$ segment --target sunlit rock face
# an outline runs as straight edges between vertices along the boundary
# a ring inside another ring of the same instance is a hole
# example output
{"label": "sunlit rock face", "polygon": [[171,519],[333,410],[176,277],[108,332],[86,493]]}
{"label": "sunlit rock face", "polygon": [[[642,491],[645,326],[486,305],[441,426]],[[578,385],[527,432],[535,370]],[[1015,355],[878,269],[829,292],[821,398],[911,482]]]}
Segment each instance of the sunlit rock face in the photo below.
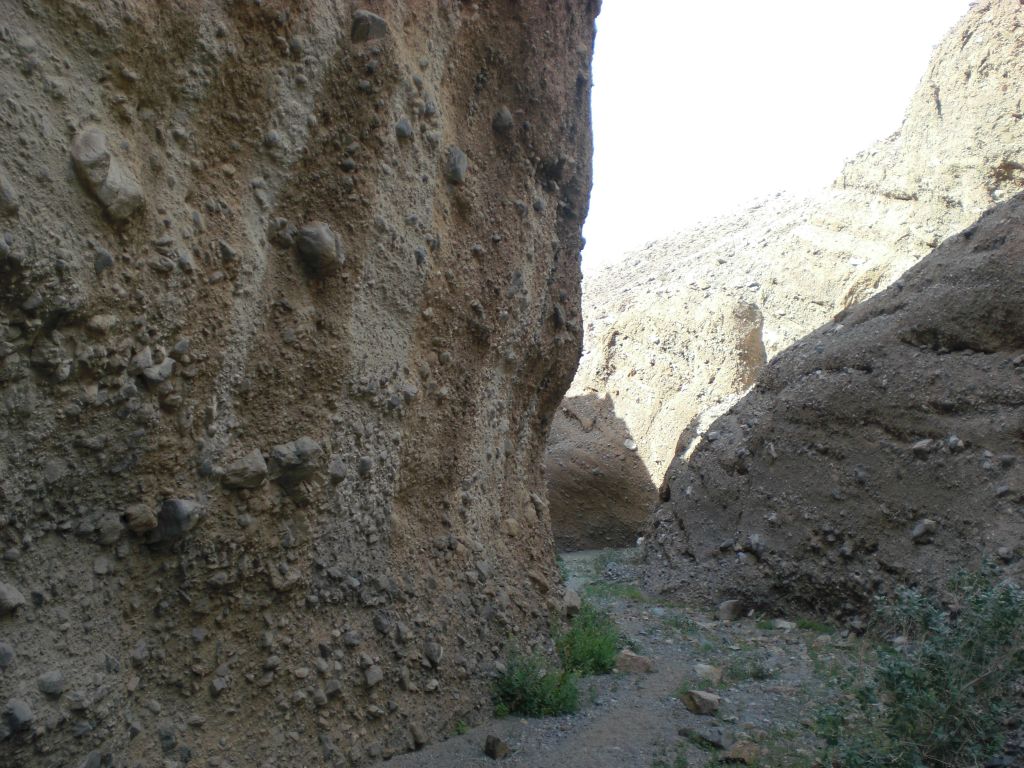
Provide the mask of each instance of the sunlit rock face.
{"label": "sunlit rock face", "polygon": [[1024,11],[1017,1],[977,3],[937,48],[899,131],[849,161],[832,186],[807,200],[781,195],[651,244],[585,280],[584,290],[585,346],[581,365],[567,397],[612,398],[615,412],[647,470],[621,497],[642,500],[617,509],[614,525],[595,526],[590,521],[604,517],[602,496],[562,492],[563,476],[586,437],[580,422],[562,411],[556,414],[547,460],[556,535],[566,545],[588,546],[606,541],[605,530],[629,531],[617,540],[634,539],[638,521],[651,511],[676,453],[689,454],[702,439],[714,440],[712,423],[746,391],[766,361],[839,313],[885,288],[942,241],[973,223],[987,208],[1011,197],[1024,183],[1024,126],[1020,90],[1012,85],[1024,79],[1024,39],[1018,33]]}
{"label": "sunlit rock face", "polygon": [[[938,47],[900,131],[849,163],[813,218],[792,228],[793,237],[816,236],[820,252],[797,251],[810,270],[837,281],[831,290],[815,294],[826,317],[808,314],[819,327],[772,357],[750,392],[712,425],[688,455],[678,453],[662,485],[661,501],[645,531],[651,588],[696,590],[709,597],[739,598],[749,605],[795,604],[862,618],[872,597],[906,583],[940,587],[955,571],[989,562],[1007,575],[1021,574],[1021,369],[1024,335],[1019,298],[1023,286],[1021,96],[1010,84],[1024,77],[1020,31],[1024,10],[1017,1],[976,4]],[[858,247],[846,266],[833,260],[820,216],[842,202],[848,224],[837,232]],[[942,243],[908,271],[900,271],[923,247]],[[764,308],[765,328],[778,327],[770,303]],[[855,304],[877,284],[890,286],[877,295]]]}
{"label": "sunlit rock face", "polygon": [[597,2],[400,3],[210,2],[5,3],[0,32],[0,87],[5,99],[0,152],[0,657],[3,668],[0,762],[11,765],[350,765],[411,749],[489,710],[489,677],[512,648],[549,643],[548,615],[559,598],[541,463],[548,423],[573,374],[581,345],[579,250],[590,185],[589,73]]}

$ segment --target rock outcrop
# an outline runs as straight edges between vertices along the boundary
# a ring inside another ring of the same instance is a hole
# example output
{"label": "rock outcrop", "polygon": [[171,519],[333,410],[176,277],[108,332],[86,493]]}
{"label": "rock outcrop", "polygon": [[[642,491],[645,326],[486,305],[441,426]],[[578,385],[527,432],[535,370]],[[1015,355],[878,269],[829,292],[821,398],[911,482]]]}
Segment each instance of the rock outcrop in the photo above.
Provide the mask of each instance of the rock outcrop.
{"label": "rock outcrop", "polygon": [[[630,435],[654,485],[660,485],[677,449],[689,453],[711,424],[750,386],[763,363],[841,311],[877,293],[948,237],[970,225],[990,206],[1007,199],[1024,185],[1024,107],[1018,84],[1024,79],[1024,8],[1015,0],[977,3],[937,48],[899,131],[849,162],[831,188],[809,199],[779,196],[651,245],[586,280],[584,288],[585,350],[568,397],[613,398],[616,417]],[[572,457],[583,440],[578,421],[560,412],[554,422],[547,469],[556,534],[562,543],[606,545],[611,538],[623,543],[636,537],[632,525],[656,503],[655,495],[638,486],[624,496],[647,499],[647,510],[624,509],[613,519],[606,518],[601,495],[562,493],[576,483],[577,466]],[[587,529],[577,528],[576,520],[589,520]]]}
{"label": "rock outcrop", "polygon": [[5,2],[0,30],[0,386],[0,711],[0,763],[7,765],[350,765],[420,746],[489,706],[489,678],[511,648],[549,644],[548,611],[560,603],[541,464],[548,423],[570,380],[580,351],[579,249],[590,184],[589,67],[598,2],[406,3],[250,2]]}
{"label": "rock outcrop", "polygon": [[1021,576],[1024,534],[1024,436],[1024,310],[1019,299],[1024,287],[1024,194],[995,207],[975,225],[948,240],[878,296],[852,307],[769,362],[753,390],[712,426],[718,439],[702,441],[690,457],[675,460],[645,540],[651,587],[738,600],[745,605],[777,608],[781,602],[856,616],[874,596],[907,584],[935,587],[962,568],[977,568],[985,559]]}

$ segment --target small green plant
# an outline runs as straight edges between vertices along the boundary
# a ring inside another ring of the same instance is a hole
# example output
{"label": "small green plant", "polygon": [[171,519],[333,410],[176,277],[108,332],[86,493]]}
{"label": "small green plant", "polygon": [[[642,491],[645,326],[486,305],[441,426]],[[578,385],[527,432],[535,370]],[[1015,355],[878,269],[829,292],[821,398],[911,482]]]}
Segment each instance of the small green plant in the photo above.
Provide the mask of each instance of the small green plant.
{"label": "small green plant", "polygon": [[834,634],[835,630],[833,626],[815,618],[807,617],[799,617],[794,621],[798,629],[815,632],[820,635],[825,634],[829,635]]}
{"label": "small green plant", "polygon": [[581,675],[604,674],[610,672],[614,667],[616,656],[623,644],[621,636],[614,622],[608,613],[597,608],[584,601],[579,612],[573,619],[570,629],[556,638],[556,646],[565,668]]}
{"label": "small green plant", "polygon": [[603,578],[609,565],[619,559],[620,553],[615,550],[607,550],[599,553],[593,560],[591,566],[591,571],[593,576],[598,579]]}
{"label": "small green plant", "polygon": [[[706,752],[713,752],[717,751],[721,748],[713,743],[696,731],[687,729],[684,734],[685,739],[699,749]],[[683,686],[677,695],[681,697],[684,692],[690,688]],[[681,742],[681,748],[686,743]]]}
{"label": "small green plant", "polygon": [[463,735],[469,731],[469,727],[465,721],[459,720],[455,725],[455,735]]}
{"label": "small green plant", "polygon": [[602,582],[593,582],[585,586],[584,594],[589,597],[607,599],[624,599],[642,603],[648,600],[639,588],[630,584]]}
{"label": "small green plant", "polygon": [[513,655],[509,660],[506,670],[496,681],[493,694],[496,716],[500,717],[514,713],[532,717],[560,715],[578,711],[579,697],[576,677],[572,672],[548,670],[546,661],[540,657]]}
{"label": "small green plant", "polygon": [[675,756],[671,763],[668,760],[667,750],[662,748],[661,754],[654,758],[650,768],[689,768],[689,763],[685,753],[681,750],[685,748],[685,744],[681,742],[676,748]]}
{"label": "small green plant", "polygon": [[887,637],[902,637],[900,646],[886,644],[881,648],[877,670],[863,683],[851,686],[846,696],[818,714],[818,731],[830,746],[831,764],[845,768],[911,768],[979,765],[1001,747],[1004,719],[1013,705],[1014,687],[1024,674],[1024,591],[1012,584],[998,581],[995,572],[989,569],[974,575],[961,574],[951,583],[948,607],[917,590],[904,591],[896,601],[878,609],[878,626]]}
{"label": "small green plant", "polygon": [[723,678],[731,684],[748,680],[765,681],[774,677],[774,672],[763,659],[755,655],[734,656],[725,666]]}
{"label": "small green plant", "polygon": [[699,631],[699,625],[694,621],[686,617],[674,615],[668,615],[663,618],[663,622],[667,627],[675,630],[684,635],[689,635]]}

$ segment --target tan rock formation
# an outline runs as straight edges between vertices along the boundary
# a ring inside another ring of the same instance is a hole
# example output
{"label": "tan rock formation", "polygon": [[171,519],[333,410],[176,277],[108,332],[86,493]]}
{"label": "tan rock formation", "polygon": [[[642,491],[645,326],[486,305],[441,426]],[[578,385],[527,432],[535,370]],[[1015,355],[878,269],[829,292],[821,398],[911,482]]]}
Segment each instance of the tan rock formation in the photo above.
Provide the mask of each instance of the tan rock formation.
{"label": "tan rock formation", "polygon": [[511,647],[548,644],[548,613],[560,604],[540,462],[549,420],[569,383],[580,349],[578,252],[590,183],[589,67],[598,2],[408,3],[374,0],[363,9],[346,2],[103,2],[4,3],[0,32],[0,86],[5,102],[0,150],[0,657],[3,669],[0,763],[7,765],[349,765],[411,749],[489,707],[489,675]]}
{"label": "tan rock formation", "polygon": [[[941,241],[971,224],[986,208],[1010,196],[1024,184],[1024,108],[1018,83],[1024,80],[1024,7],[1014,0],[977,3],[937,48],[898,132],[850,161],[832,187],[809,200],[779,196],[648,246],[587,280],[584,287],[585,350],[568,398],[590,395],[614,398],[615,414],[634,440],[654,485],[659,485],[678,448],[688,453],[697,437],[747,389],[759,367],[754,317],[761,314],[761,342],[769,359],[846,308],[884,288]],[[605,545],[605,539],[586,539],[604,516],[599,498],[562,493],[564,453],[576,451],[581,439],[577,425],[556,415],[547,464],[556,534],[560,540]],[[629,527],[647,511],[628,508],[606,529]],[[657,500],[643,488],[634,488],[621,496],[647,499],[648,510]],[[701,317],[737,318],[721,324],[702,322]],[[737,308],[748,306],[749,321],[736,316]],[[578,530],[575,520],[588,520],[588,530]],[[725,379],[712,375],[720,367]]]}
{"label": "tan rock formation", "polygon": [[712,425],[719,439],[702,442],[688,459],[679,456],[671,467],[661,503],[645,535],[651,587],[737,600],[747,607],[776,607],[780,602],[853,615],[874,597],[904,583],[937,586],[961,568],[976,568],[985,558],[1020,577],[1024,523],[1024,469],[1019,458],[1024,450],[1024,315],[1019,298],[1024,288],[1024,193],[994,208],[974,226],[948,240],[881,294],[853,307],[778,356],[767,366],[752,391]]}

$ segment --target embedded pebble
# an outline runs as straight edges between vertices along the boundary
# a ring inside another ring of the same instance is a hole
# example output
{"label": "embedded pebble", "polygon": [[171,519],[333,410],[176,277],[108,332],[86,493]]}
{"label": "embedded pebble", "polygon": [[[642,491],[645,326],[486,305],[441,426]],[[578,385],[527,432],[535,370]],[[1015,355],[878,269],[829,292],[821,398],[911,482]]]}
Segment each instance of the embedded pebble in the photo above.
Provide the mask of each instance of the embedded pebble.
{"label": "embedded pebble", "polygon": [[64,675],[58,670],[50,670],[40,675],[37,680],[37,685],[40,692],[49,697],[57,698],[61,696],[65,688],[65,682]]}
{"label": "embedded pebble", "polygon": [[513,115],[507,106],[502,105],[494,115],[492,121],[492,128],[497,132],[501,134],[509,133],[513,126]]}
{"label": "embedded pebble", "polygon": [[465,181],[468,169],[468,159],[465,153],[458,147],[453,146],[448,149],[445,163],[444,174],[446,179],[452,184],[459,185]]}
{"label": "embedded pebble", "polygon": [[366,687],[371,688],[382,682],[384,676],[382,668],[378,665],[371,665],[365,672]]}
{"label": "embedded pebble", "polygon": [[144,203],[142,189],[135,177],[108,149],[106,135],[96,127],[81,130],[72,142],[71,153],[73,164],[80,180],[103,206],[109,216],[116,221],[124,221],[141,209]]}
{"label": "embedded pebble", "polygon": [[18,213],[20,207],[17,195],[11,183],[2,168],[0,168],[0,217],[12,217]]}
{"label": "embedded pebble", "polygon": [[409,120],[403,117],[396,122],[395,127],[395,133],[397,138],[401,140],[409,140],[413,138],[413,128]]}
{"label": "embedded pebble", "polygon": [[179,540],[198,523],[202,512],[202,506],[195,501],[183,499],[168,499],[162,503],[157,516],[157,526],[149,531],[148,539],[149,543],[169,543]]}
{"label": "embedded pebble", "polygon": [[361,9],[354,12],[351,33],[352,42],[364,42],[381,38],[387,35],[388,29],[386,21],[379,16],[369,11]]}
{"label": "embedded pebble", "polygon": [[296,484],[313,476],[319,465],[319,460],[322,455],[323,451],[319,443],[307,436],[302,436],[294,441],[273,446],[270,452],[269,471],[271,478],[284,485]]}
{"label": "embedded pebble", "polygon": [[915,544],[926,544],[931,542],[938,528],[938,523],[933,520],[925,518],[916,523],[911,533],[911,538]]}
{"label": "embedded pebble", "polygon": [[339,240],[331,228],[323,222],[313,222],[300,227],[295,234],[295,240],[299,255],[304,265],[313,273],[318,276],[328,276],[336,272],[344,263],[345,258]]}
{"label": "embedded pebble", "polygon": [[28,703],[21,699],[17,698],[12,698],[7,701],[3,716],[4,725],[8,733],[4,734],[4,728],[0,727],[0,741],[12,734],[28,728],[31,724],[34,718],[31,708]]}
{"label": "embedded pebble", "polygon": [[11,614],[26,603],[24,596],[14,585],[6,582],[0,582],[0,616]]}
{"label": "embedded pebble", "polygon": [[131,531],[138,534],[143,533],[157,527],[158,521],[156,513],[148,506],[141,504],[137,504],[131,506],[125,510],[124,516],[128,527]]}
{"label": "embedded pebble", "polygon": [[9,667],[14,660],[15,656],[15,652],[13,646],[9,643],[5,641],[0,641],[0,670],[4,670]]}
{"label": "embedded pebble", "polygon": [[250,489],[259,487],[266,480],[268,469],[260,450],[254,450],[244,456],[229,464],[222,479],[222,484],[226,487],[232,489]]}

